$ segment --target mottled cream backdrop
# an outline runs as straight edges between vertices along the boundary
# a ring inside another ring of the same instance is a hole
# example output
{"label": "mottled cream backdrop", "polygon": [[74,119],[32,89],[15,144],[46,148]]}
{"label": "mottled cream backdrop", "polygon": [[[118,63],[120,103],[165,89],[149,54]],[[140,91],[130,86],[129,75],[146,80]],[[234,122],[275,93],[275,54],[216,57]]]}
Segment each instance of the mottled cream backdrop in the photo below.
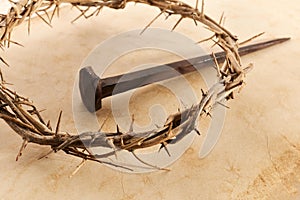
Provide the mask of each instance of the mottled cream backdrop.
{"label": "mottled cream backdrop", "polygon": [[[44,159],[38,160],[40,156],[48,152],[48,148],[29,144],[19,162],[14,161],[22,141],[5,123],[1,121],[0,148],[0,199],[152,199],[296,199],[300,199],[300,125],[300,103],[300,67],[299,63],[300,55],[300,7],[298,1],[270,0],[230,0],[212,1],[206,0],[206,13],[217,19],[224,11],[226,18],[226,26],[242,40],[261,32],[267,32],[259,40],[285,36],[292,36],[292,41],[242,58],[245,65],[253,61],[255,68],[247,77],[247,86],[237,98],[229,103],[231,109],[227,111],[226,122],[220,139],[212,153],[204,159],[198,159],[198,153],[209,119],[199,128],[204,132],[185,153],[183,157],[170,167],[170,172],[161,171],[139,175],[120,173],[98,163],[88,162],[74,177],[68,178],[82,160],[68,156],[61,152],[51,155]],[[129,4],[126,9],[117,11],[105,8],[98,17],[87,19],[80,19],[74,24],[69,23],[80,13],[74,8],[66,7],[61,10],[59,18],[55,18],[51,28],[37,18],[33,19],[30,35],[28,35],[26,23],[16,28],[12,35],[12,39],[21,43],[26,47],[13,46],[5,51],[5,57],[12,67],[1,67],[5,75],[7,81],[14,83],[14,89],[33,100],[40,109],[45,109],[43,116],[55,123],[60,110],[63,110],[62,129],[72,133],[76,133],[72,113],[72,96],[73,84],[81,62],[96,45],[111,36],[126,31],[144,27],[160,11],[149,6]],[[146,112],[151,103],[163,102],[169,112],[174,112],[177,108],[173,100],[160,100],[167,91],[162,88],[156,87],[147,94],[140,93],[132,98],[130,106],[139,119],[138,123],[145,123],[148,119]],[[201,26],[195,27],[191,20],[183,20],[176,30],[195,40],[199,40],[209,35]],[[165,22],[162,17],[152,26],[171,29],[179,17],[172,17]],[[191,74],[188,78],[197,90],[201,88],[201,76]],[[103,110],[98,113],[100,121],[110,112],[107,100]],[[168,55],[164,54],[165,61],[157,53],[156,57],[158,62],[168,61]],[[109,130],[114,121],[110,120],[104,129]],[[132,66],[129,59],[126,66]],[[168,94],[167,98],[172,99],[172,95]],[[203,48],[209,48],[207,43]],[[189,4],[196,4],[192,0]]]}

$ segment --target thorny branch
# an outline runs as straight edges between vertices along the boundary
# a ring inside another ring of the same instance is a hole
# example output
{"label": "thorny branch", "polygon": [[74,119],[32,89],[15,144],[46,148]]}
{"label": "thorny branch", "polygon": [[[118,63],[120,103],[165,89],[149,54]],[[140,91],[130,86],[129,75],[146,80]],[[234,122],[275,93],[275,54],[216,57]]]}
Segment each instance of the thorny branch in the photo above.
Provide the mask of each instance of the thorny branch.
{"label": "thorny branch", "polygon": [[[197,122],[200,116],[205,115],[209,115],[215,104],[220,103],[225,99],[229,101],[244,85],[245,73],[250,67],[244,69],[238,52],[239,44],[236,37],[221,25],[223,16],[219,23],[215,21],[204,13],[204,1],[202,1],[200,12],[198,9],[198,0],[195,8],[183,2],[176,0],[64,0],[22,0],[13,4],[7,15],[0,15],[0,47],[3,49],[13,43],[11,39],[11,33],[16,26],[27,20],[28,26],[28,32],[30,32],[30,20],[32,15],[35,14],[50,26],[54,15],[59,13],[59,8],[60,4],[70,4],[79,10],[80,14],[74,21],[81,17],[88,18],[92,16],[97,16],[101,10],[105,7],[116,9],[123,9],[130,2],[146,4],[156,7],[160,9],[160,13],[145,27],[144,32],[158,18],[164,13],[169,17],[173,15],[180,15],[179,21],[174,25],[173,30],[177,27],[182,20],[187,18],[193,20],[197,26],[197,22],[204,24],[206,28],[212,32],[213,36],[206,40],[213,40],[226,54],[226,61],[221,65],[215,63],[219,78],[219,82],[203,94],[202,98],[199,103],[183,111],[170,115],[163,126],[151,131],[141,132],[137,133],[132,130],[124,133],[120,132],[118,127],[115,133],[93,132],[88,132],[77,135],[72,135],[62,131],[60,127],[61,116],[60,112],[55,131],[51,129],[50,123],[46,123],[32,102],[7,88],[3,78],[0,87],[0,116],[15,132],[21,136],[24,141],[20,149],[17,159],[21,156],[22,150],[26,147],[27,143],[33,143],[50,146],[52,150],[51,152],[63,151],[68,154],[82,158],[103,163],[102,158],[112,155],[121,150],[126,150],[133,153],[137,149],[150,147],[155,145],[159,145],[167,150],[167,145],[171,143],[175,143],[194,130],[200,134],[197,128]],[[100,155],[94,155],[89,151],[89,147],[94,147],[99,146],[107,147],[112,149],[111,153]],[[114,165],[113,163],[108,163],[117,167],[123,167]],[[54,10],[50,13],[50,9]],[[2,62],[6,62],[2,58]]]}

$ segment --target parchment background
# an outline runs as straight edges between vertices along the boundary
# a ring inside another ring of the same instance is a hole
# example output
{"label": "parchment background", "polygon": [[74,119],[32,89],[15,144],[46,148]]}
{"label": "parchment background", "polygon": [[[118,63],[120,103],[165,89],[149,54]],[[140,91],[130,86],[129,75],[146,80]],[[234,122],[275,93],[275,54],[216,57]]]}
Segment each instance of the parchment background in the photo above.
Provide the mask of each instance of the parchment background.
{"label": "parchment background", "polygon": [[[81,160],[60,153],[54,154],[42,160],[36,160],[50,149],[30,144],[19,161],[15,162],[16,155],[21,144],[21,140],[4,122],[0,122],[0,199],[175,199],[299,199],[300,163],[300,128],[299,124],[300,94],[299,86],[300,81],[299,58],[300,32],[299,28],[300,18],[300,7],[297,1],[222,0],[217,2],[213,1],[206,1],[206,13],[218,19],[224,10],[226,18],[226,26],[242,40],[261,32],[267,32],[261,39],[269,39],[285,36],[293,37],[289,42],[242,58],[244,63],[254,62],[255,69],[247,76],[247,86],[237,98],[229,103],[231,109],[227,112],[225,125],[220,140],[211,154],[203,160],[198,159],[198,152],[203,136],[195,141],[181,159],[171,166],[172,171],[137,175],[121,173],[96,163],[88,162],[73,178],[69,177]],[[62,123],[65,131],[76,133],[72,116],[72,96],[73,84],[81,62],[96,45],[112,35],[133,29],[142,28],[154,17],[158,14],[158,10],[149,6],[129,4],[126,9],[117,11],[108,9],[104,9],[99,16],[87,20],[81,19],[74,24],[69,23],[80,13],[69,7],[62,9],[60,18],[55,18],[51,29],[39,19],[32,20],[31,32],[28,37],[26,23],[15,30],[12,36],[14,40],[22,43],[26,48],[13,46],[5,51],[5,57],[12,67],[2,67],[7,81],[14,83],[15,89],[33,100],[40,109],[47,108],[42,115],[54,123],[60,110],[64,111]],[[159,101],[166,91],[156,88],[147,95],[133,98],[131,108],[140,116],[145,115],[151,92],[157,94],[153,101]],[[195,27],[191,20],[184,20],[175,30],[197,40],[209,35],[200,27]],[[179,18],[172,17],[166,21],[160,19],[152,26],[171,29]],[[196,88],[200,88],[201,77],[191,74],[189,79]],[[172,111],[177,107],[165,100],[164,105]],[[109,102],[106,107],[99,115],[109,111]],[[206,131],[207,119],[201,129]],[[146,107],[143,107],[143,102],[147,102]],[[145,117],[140,123],[149,119]],[[210,46],[204,44],[204,49]]]}

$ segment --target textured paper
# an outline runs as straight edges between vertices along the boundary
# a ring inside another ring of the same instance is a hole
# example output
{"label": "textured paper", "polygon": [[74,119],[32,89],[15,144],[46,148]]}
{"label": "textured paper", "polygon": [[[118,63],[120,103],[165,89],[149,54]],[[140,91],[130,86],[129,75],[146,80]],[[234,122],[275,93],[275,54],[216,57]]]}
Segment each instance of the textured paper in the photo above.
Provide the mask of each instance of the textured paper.
{"label": "textured paper", "polygon": [[[49,148],[29,144],[19,162],[15,162],[15,158],[22,141],[4,122],[0,123],[1,130],[0,147],[0,199],[7,199],[130,199],[295,199],[299,198],[300,163],[299,110],[300,91],[299,48],[300,43],[299,18],[300,9],[296,1],[239,1],[228,0],[219,2],[206,1],[207,13],[217,19],[224,10],[226,18],[226,26],[242,40],[264,31],[266,34],[259,40],[285,36],[293,37],[290,42],[243,57],[244,66],[253,61],[255,68],[247,77],[247,86],[236,99],[229,103],[231,109],[227,111],[224,129],[215,149],[204,159],[198,159],[198,153],[210,120],[206,118],[200,128],[203,133],[176,163],[170,167],[170,172],[161,171],[139,175],[135,175],[118,172],[100,164],[89,162],[73,177],[69,177],[81,161],[60,152],[38,161],[38,158],[48,152]],[[81,63],[90,51],[99,43],[112,35],[126,31],[143,27],[158,14],[158,10],[147,6],[130,4],[126,9],[117,11],[105,8],[99,16],[88,20],[80,19],[74,24],[69,23],[80,13],[69,7],[62,9],[60,18],[55,18],[52,29],[36,17],[31,23],[31,32],[28,37],[26,24],[17,27],[12,36],[13,40],[20,42],[26,47],[13,46],[5,52],[5,57],[11,67],[1,67],[7,81],[14,83],[13,88],[32,99],[40,109],[48,108],[43,114],[46,119],[50,119],[55,124],[59,111],[63,109],[62,128],[71,133],[76,132],[72,112],[72,95],[74,81]],[[178,102],[172,99],[172,95],[162,88],[154,88],[149,91],[142,89],[133,97],[130,105],[140,124],[147,123],[147,111],[152,102],[162,102],[168,112],[176,111]],[[176,30],[197,41],[208,35],[200,26],[196,28],[191,20],[183,20]],[[200,88],[205,88],[200,75],[192,74],[188,78],[200,97]],[[164,22],[163,16],[152,26],[171,29],[179,18],[173,17]],[[105,100],[105,107],[97,114],[101,121],[106,117],[106,113],[110,113],[109,100]],[[172,61],[171,57],[157,55],[157,62]],[[134,62],[129,60],[120,72],[126,71]],[[104,129],[108,130],[113,122],[109,121]],[[206,49],[210,46],[205,44]]]}

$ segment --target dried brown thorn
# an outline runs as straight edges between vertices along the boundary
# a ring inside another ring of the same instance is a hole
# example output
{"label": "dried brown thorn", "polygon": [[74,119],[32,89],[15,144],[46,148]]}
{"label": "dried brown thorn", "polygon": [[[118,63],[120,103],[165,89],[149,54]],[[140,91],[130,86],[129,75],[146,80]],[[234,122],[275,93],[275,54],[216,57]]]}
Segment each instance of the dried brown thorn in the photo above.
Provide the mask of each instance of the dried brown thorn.
{"label": "dried brown thorn", "polygon": [[23,139],[23,141],[18,153],[18,155],[16,157],[16,161],[18,161],[18,160],[22,155],[23,150],[25,149],[28,143],[29,142],[25,139]]}
{"label": "dried brown thorn", "polygon": [[55,131],[55,135],[57,135],[59,131],[62,114],[62,111],[60,111],[57,123]]}
{"label": "dried brown thorn", "polygon": [[154,20],[155,21],[166,11],[164,10],[160,12],[155,18],[151,20],[149,24],[148,23],[142,31],[141,31],[140,35],[144,33],[146,30],[146,29],[150,27],[153,22],[154,24]]}

